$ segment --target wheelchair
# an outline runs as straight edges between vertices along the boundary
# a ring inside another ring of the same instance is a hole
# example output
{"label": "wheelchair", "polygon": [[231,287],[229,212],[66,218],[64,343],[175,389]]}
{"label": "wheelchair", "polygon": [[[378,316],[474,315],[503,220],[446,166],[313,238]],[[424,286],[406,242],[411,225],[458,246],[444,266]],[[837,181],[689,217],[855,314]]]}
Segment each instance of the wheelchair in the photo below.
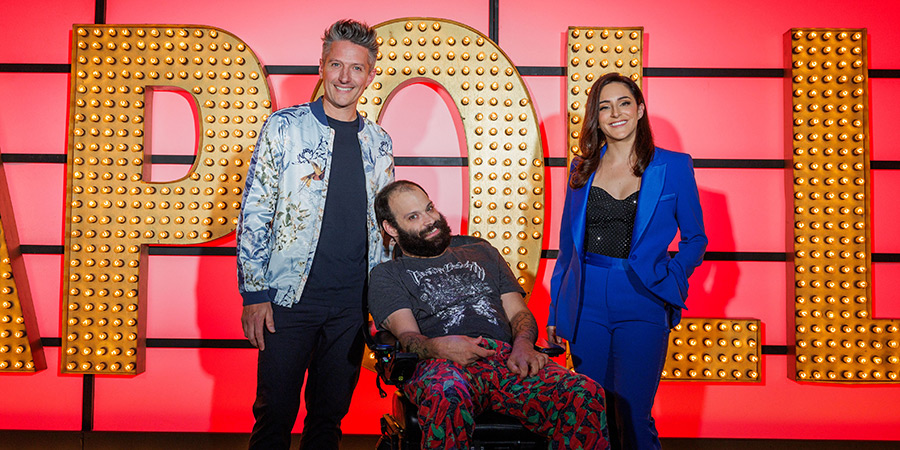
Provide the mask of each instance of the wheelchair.
{"label": "wheelchair", "polygon": [[[475,430],[470,443],[471,448],[480,450],[545,449],[549,446],[547,439],[529,431],[517,419],[492,411],[486,411],[475,418]],[[412,376],[418,361],[418,354],[402,352],[396,338],[390,332],[382,331],[373,334],[374,326],[369,327],[370,332],[365,333],[367,346],[374,353],[375,359],[376,382],[381,396],[387,396],[382,387],[382,383],[399,387]],[[377,450],[411,450],[419,448],[422,436],[421,428],[418,419],[416,405],[405,396],[400,388],[393,393],[392,412],[381,417],[381,436],[377,445]],[[551,356],[558,356],[564,353],[564,348],[543,342],[536,349]]]}

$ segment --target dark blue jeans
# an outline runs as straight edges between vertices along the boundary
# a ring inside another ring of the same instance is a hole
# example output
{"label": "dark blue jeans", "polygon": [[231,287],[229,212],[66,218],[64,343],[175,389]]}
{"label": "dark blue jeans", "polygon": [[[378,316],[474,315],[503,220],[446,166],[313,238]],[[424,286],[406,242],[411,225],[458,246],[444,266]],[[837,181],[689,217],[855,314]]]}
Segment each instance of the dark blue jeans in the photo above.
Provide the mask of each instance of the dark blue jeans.
{"label": "dark blue jeans", "polygon": [[250,440],[250,449],[289,449],[291,439],[291,432],[299,411],[304,375],[308,373],[305,392],[306,414],[300,445],[301,449],[338,449],[341,437],[340,422],[348,411],[353,391],[358,381],[364,342],[361,332],[362,316],[360,308],[352,308],[297,304],[290,308],[273,305],[276,333],[265,333],[265,351],[259,351],[257,397],[253,407],[253,413],[256,420]]}

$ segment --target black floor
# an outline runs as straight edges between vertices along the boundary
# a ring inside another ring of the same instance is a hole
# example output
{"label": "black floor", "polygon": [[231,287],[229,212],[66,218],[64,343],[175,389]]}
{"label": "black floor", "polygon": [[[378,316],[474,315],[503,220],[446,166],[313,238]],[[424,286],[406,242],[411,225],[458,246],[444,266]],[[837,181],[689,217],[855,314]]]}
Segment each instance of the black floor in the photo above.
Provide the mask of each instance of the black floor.
{"label": "black floor", "polygon": [[[176,450],[180,449],[217,450],[236,450],[245,449],[248,435],[235,433],[144,433],[28,431],[0,430],[0,450],[121,450]],[[662,440],[664,450],[832,450],[842,449],[865,450],[900,449],[900,441],[889,442],[881,441],[812,441],[733,439],[690,439],[671,438]],[[350,435],[343,437],[342,450],[374,449],[378,437],[371,435]],[[298,436],[294,437],[294,449],[298,444]]]}

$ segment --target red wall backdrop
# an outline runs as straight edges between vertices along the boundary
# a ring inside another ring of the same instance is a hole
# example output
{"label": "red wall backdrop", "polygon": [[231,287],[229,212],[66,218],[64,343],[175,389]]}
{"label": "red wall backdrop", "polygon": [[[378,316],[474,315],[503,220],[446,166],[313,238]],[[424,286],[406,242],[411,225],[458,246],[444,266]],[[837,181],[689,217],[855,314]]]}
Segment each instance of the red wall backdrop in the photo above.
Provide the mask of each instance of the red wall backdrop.
{"label": "red wall backdrop", "polygon": [[[546,157],[565,158],[565,77],[539,74],[542,67],[557,70],[565,66],[567,26],[645,27],[644,83],[651,119],[659,146],[690,153],[698,160],[783,160],[790,115],[785,106],[784,79],[755,69],[784,69],[784,33],[794,27],[868,28],[870,70],[876,71],[870,82],[871,160],[887,162],[870,174],[872,189],[872,252],[883,256],[872,267],[875,318],[900,318],[899,210],[893,206],[900,182],[900,135],[892,131],[900,117],[900,97],[899,6],[893,2],[824,0],[816,3],[765,0],[746,2],[637,0],[629,2],[570,1],[566,2],[462,0],[451,2],[394,1],[390,2],[230,1],[8,0],[0,8],[0,150],[16,222],[3,221],[6,227],[15,226],[26,251],[26,267],[49,368],[32,375],[0,374],[0,427],[7,429],[56,430],[246,432],[252,425],[251,407],[255,388],[255,351],[236,344],[242,336],[233,256],[155,254],[149,260],[147,372],[134,377],[64,376],[59,371],[60,308],[65,176],[65,153],[72,25],[99,21],[111,24],[198,24],[223,28],[245,41],[265,65],[294,66],[306,70],[318,65],[321,30],[338,18],[353,17],[374,24],[401,17],[437,17],[458,21],[493,37],[522,72],[539,117]],[[788,224],[784,168],[760,168],[745,163],[739,168],[698,168],[696,172],[713,254],[692,277],[688,316],[761,319],[761,383],[663,383],[654,410],[662,437],[845,439],[900,439],[900,385],[804,384],[789,378],[784,347],[792,345],[793,333],[786,328],[788,307],[785,253]],[[438,87],[420,84],[403,88],[390,102],[381,123],[394,138],[396,157],[465,156],[451,105]],[[420,181],[457,230],[464,229],[467,218],[466,167],[398,166],[396,176]],[[175,93],[156,93],[151,143],[157,154],[193,154],[195,128],[187,101]],[[370,435],[378,432],[378,417],[391,407],[376,394],[373,374],[364,372],[343,432]],[[276,109],[309,100],[317,75],[271,75],[268,80]],[[564,167],[548,167],[546,179],[548,205],[544,249],[555,250],[565,181]],[[547,290],[554,260],[543,259],[530,306],[541,323],[546,316]],[[169,165],[154,169],[154,182],[182,177],[189,166]],[[683,76],[652,76],[656,68],[684,68]],[[21,162],[6,159],[11,154],[50,155]],[[720,76],[701,69],[743,69]],[[210,246],[234,247],[232,236]]]}

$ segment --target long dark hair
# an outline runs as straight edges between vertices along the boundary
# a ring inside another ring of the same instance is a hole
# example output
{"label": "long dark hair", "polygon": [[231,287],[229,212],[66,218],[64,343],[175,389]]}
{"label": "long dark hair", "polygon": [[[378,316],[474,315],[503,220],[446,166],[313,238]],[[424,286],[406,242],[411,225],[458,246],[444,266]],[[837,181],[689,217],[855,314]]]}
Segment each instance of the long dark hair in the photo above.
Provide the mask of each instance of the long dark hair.
{"label": "long dark hair", "polygon": [[636,159],[633,169],[634,176],[641,176],[653,157],[655,147],[645,102],[642,92],[635,82],[629,78],[616,73],[608,73],[600,78],[593,84],[587,101],[585,114],[580,137],[580,156],[576,158],[575,167],[570,175],[569,184],[574,190],[585,185],[593,172],[599,167],[601,156],[600,150],[606,143],[606,138],[599,126],[599,104],[601,90],[608,84],[618,82],[628,87],[638,105],[644,105],[644,115],[637,121],[636,136],[633,149]]}

